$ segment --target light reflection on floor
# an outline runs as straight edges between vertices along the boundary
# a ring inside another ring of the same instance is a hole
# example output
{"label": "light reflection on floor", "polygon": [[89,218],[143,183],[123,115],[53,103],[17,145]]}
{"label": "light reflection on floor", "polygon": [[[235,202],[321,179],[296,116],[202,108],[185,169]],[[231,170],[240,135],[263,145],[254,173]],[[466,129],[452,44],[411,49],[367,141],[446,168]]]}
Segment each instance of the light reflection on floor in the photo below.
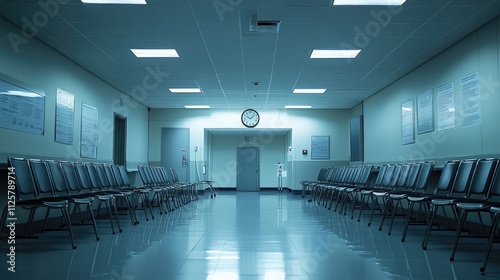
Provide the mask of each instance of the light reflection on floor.
{"label": "light reflection on floor", "polygon": [[[392,236],[388,236],[386,231],[378,231],[376,227],[368,227],[364,218],[359,223],[337,213],[315,205],[296,195],[266,191],[261,193],[243,192],[221,192],[215,199],[205,196],[167,215],[157,215],[156,219],[146,222],[143,218],[138,226],[127,224],[127,216],[122,216],[123,233],[112,235],[109,231],[106,220],[97,221],[102,238],[98,243],[94,240],[92,227],[81,226],[74,229],[78,249],[70,250],[65,232],[44,232],[38,240],[18,240],[16,248],[16,273],[9,273],[4,260],[0,279],[38,279],[43,275],[50,275],[50,279],[254,279],[470,279],[500,279],[500,262],[498,254],[493,253],[486,275],[482,276],[479,271],[485,240],[468,240],[458,249],[455,262],[448,261],[451,241],[450,233],[436,234],[425,252],[420,246],[423,229],[411,229],[406,242],[400,243],[401,223],[395,224]],[[6,261],[7,243],[2,240],[0,251]]]}

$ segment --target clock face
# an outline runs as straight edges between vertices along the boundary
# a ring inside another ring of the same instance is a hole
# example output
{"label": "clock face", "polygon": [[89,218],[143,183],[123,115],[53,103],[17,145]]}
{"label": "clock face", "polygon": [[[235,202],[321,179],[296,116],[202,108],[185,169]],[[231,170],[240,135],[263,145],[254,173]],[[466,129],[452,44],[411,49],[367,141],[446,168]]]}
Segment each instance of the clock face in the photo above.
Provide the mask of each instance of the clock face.
{"label": "clock face", "polygon": [[247,109],[242,113],[241,118],[241,120],[244,126],[245,125],[247,127],[255,127],[259,123],[260,117],[257,111],[253,109]]}

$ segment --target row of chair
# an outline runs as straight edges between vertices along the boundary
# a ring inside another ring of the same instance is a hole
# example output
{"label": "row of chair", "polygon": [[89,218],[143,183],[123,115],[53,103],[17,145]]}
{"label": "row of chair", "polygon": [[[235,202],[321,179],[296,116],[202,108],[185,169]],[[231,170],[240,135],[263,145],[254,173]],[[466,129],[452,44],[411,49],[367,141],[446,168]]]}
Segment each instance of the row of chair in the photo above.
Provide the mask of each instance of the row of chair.
{"label": "row of chair", "polygon": [[[409,226],[413,224],[426,224],[426,232],[421,246],[426,251],[429,241],[431,232],[437,229],[444,229],[453,230],[455,234],[450,260],[454,260],[459,241],[463,237],[464,227],[469,232],[468,236],[481,237],[488,237],[488,242],[480,271],[484,272],[489,256],[492,244],[495,238],[500,217],[500,203],[497,199],[500,195],[500,166],[499,159],[492,158],[446,161],[433,191],[427,191],[427,186],[434,168],[434,162],[422,162],[402,164],[388,164],[381,166],[373,183],[371,183],[370,175],[375,169],[371,166],[344,166],[321,169],[318,175],[317,181],[302,181],[303,193],[310,192],[309,200],[325,207],[332,208],[333,203],[336,202],[335,210],[345,215],[349,204],[352,205],[351,219],[353,218],[355,209],[359,208],[358,222],[365,207],[371,209],[368,225],[370,226],[377,210],[382,214],[379,230],[382,230],[385,218],[391,213],[391,220],[388,234],[391,234],[393,222],[398,211],[405,217],[405,221],[401,241],[405,241]],[[482,230],[482,235],[473,235],[471,228],[467,225],[468,215],[471,211],[478,213],[478,221]],[[485,227],[481,213],[487,213],[492,219],[488,233]],[[446,209],[451,209],[455,221],[454,225],[450,225]],[[439,219],[437,213],[441,210],[443,218]]]}
{"label": "row of chair", "polygon": [[[157,168],[141,167],[152,175],[154,180],[139,187],[131,187],[125,167],[112,164],[88,163],[20,158],[8,157],[9,168],[15,175],[16,197],[16,205],[29,211],[25,232],[25,236],[31,236],[31,233],[36,211],[41,208],[46,209],[42,232],[47,230],[50,210],[61,210],[61,222],[59,229],[68,230],[72,248],[76,248],[73,235],[72,224],[92,224],[97,241],[100,238],[95,218],[101,216],[101,210],[102,206],[107,209],[105,217],[110,219],[111,233],[115,234],[115,222],[119,232],[122,232],[118,216],[118,210],[122,208],[127,209],[133,226],[139,222],[135,211],[142,206],[147,221],[148,219],[148,208],[154,220],[153,207],[158,206],[162,215],[162,204],[166,205],[167,211],[171,211],[193,199],[191,195],[189,201],[184,197],[187,189],[191,190],[193,186],[185,184],[170,184],[164,169]],[[3,208],[1,222],[3,227],[7,219],[8,207]],[[95,208],[94,201],[99,202]]]}
{"label": "row of chair", "polygon": [[[144,187],[149,188],[153,193],[152,199],[151,201],[159,206],[160,214],[164,212],[170,211],[181,206],[198,199],[198,195],[196,189],[196,184],[187,182],[179,182],[177,174],[173,168],[170,168],[170,173],[172,181],[169,180],[166,169],[163,167],[138,165],[138,170]],[[166,209],[163,209],[162,205],[166,205]]]}

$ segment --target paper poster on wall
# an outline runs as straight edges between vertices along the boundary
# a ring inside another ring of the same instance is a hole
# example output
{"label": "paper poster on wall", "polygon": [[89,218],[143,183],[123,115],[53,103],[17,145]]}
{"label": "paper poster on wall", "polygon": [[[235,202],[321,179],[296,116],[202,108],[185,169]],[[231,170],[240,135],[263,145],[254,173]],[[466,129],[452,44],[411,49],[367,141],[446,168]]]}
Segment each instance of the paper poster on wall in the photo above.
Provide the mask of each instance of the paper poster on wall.
{"label": "paper poster on wall", "polygon": [[462,127],[469,127],[479,125],[481,125],[481,118],[480,97],[480,93],[478,71],[461,79],[461,101],[462,123]]}
{"label": "paper poster on wall", "polygon": [[35,92],[19,86],[0,80],[0,127],[8,129],[41,135],[45,134],[44,133],[45,98],[44,92]]}
{"label": "paper poster on wall", "polygon": [[401,141],[402,145],[410,144],[415,142],[414,123],[414,100],[413,98],[406,101],[401,104]]}
{"label": "paper poster on wall", "polygon": [[74,118],[74,94],[59,88],[57,88],[56,107],[55,135],[55,141],[60,143],[67,144],[73,144]]}
{"label": "paper poster on wall", "polygon": [[454,90],[454,83],[450,83],[437,88],[437,100],[438,118],[437,122],[439,131],[447,129],[454,128],[455,126],[455,113]]}
{"label": "paper poster on wall", "polygon": [[80,153],[82,158],[97,158],[98,133],[98,109],[89,105],[82,103],[81,133],[81,149]]}
{"label": "paper poster on wall", "polygon": [[330,137],[328,136],[311,136],[311,159],[315,160],[321,160],[330,159]]}
{"label": "paper poster on wall", "polygon": [[417,133],[419,134],[434,131],[434,119],[433,96],[433,90],[429,90],[417,96]]}

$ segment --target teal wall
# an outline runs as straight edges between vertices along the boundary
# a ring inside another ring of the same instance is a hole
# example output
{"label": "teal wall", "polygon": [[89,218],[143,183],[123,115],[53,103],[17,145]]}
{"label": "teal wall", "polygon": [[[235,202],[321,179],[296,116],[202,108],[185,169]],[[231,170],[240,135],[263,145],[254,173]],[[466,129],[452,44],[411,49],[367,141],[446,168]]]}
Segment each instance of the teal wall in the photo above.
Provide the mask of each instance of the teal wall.
{"label": "teal wall", "polygon": [[[259,110],[261,121],[256,129],[247,129],[241,124],[240,117],[242,110],[232,109],[205,109],[197,110],[175,109],[151,109],[149,116],[149,159],[154,164],[158,164],[161,159],[161,127],[190,127],[190,148],[192,152],[196,145],[200,150],[196,161],[207,163],[207,173],[205,179],[213,180],[225,170],[225,165],[229,162],[236,159],[236,147],[244,141],[241,130],[251,133],[256,130],[260,131],[261,135],[253,138],[259,141],[253,144],[261,146],[261,187],[272,187],[276,185],[274,164],[283,161],[287,164],[288,177],[284,181],[284,186],[294,190],[301,189],[299,181],[315,178],[320,168],[340,164],[348,164],[349,157],[348,134],[348,122],[350,114],[350,110]],[[311,136],[330,136],[330,160],[311,160]],[[226,129],[239,130],[237,134],[222,136],[207,134],[211,129]],[[221,187],[235,187],[236,178],[234,173],[228,172],[229,177]],[[194,153],[190,152],[191,180],[196,180],[194,166]],[[290,131],[284,135],[272,133],[274,129]],[[308,155],[302,155],[302,149],[308,149]],[[263,167],[270,168],[264,171]]]}
{"label": "teal wall", "polygon": [[[500,118],[500,76],[499,72],[500,58],[500,19],[496,19],[468,36],[396,82],[364,101],[362,105],[364,117],[365,162],[377,164],[391,162],[402,162],[420,160],[435,160],[438,166],[448,159],[476,157],[500,156],[500,146],[498,142],[500,135],[500,126],[497,122]],[[415,133],[415,144],[401,145],[401,103],[431,89],[434,93],[434,132],[422,134]],[[462,127],[462,121],[460,91],[460,79],[478,71],[480,79],[481,108],[482,124],[478,126],[468,127]],[[437,114],[436,91],[437,87],[454,82],[455,114],[455,128],[437,131]],[[359,111],[359,106],[354,109]]]}
{"label": "teal wall", "polygon": [[[81,114],[82,102],[98,108],[99,120],[99,139],[96,159],[91,161],[106,162],[113,162],[113,124],[114,112],[127,117],[127,146],[126,151],[127,167],[132,170],[139,164],[147,163],[147,135],[148,112],[146,107],[128,98],[122,93],[41,42],[32,38],[28,43],[19,45],[19,52],[15,52],[6,36],[0,36],[0,74],[13,81],[18,81],[45,92],[45,131],[43,135],[37,135],[0,128],[0,163],[5,163],[8,156],[16,156],[76,161],[90,161],[80,158],[80,146]],[[61,144],[54,141],[56,91],[58,87],[75,94],[74,140],[72,145]],[[18,29],[0,18],[0,34],[19,33]],[[121,97],[124,101],[122,106],[118,105]]]}
{"label": "teal wall", "polygon": [[214,135],[212,139],[213,141],[211,147],[212,151],[211,170],[213,180],[218,183],[219,187],[236,187],[236,168],[237,148],[242,147],[257,147],[260,152],[260,182],[261,188],[272,187],[277,188],[277,183],[276,168],[275,164],[279,162],[284,164],[288,147],[285,139],[285,135],[275,134],[268,134],[261,137],[255,136],[247,142],[244,135]]}

